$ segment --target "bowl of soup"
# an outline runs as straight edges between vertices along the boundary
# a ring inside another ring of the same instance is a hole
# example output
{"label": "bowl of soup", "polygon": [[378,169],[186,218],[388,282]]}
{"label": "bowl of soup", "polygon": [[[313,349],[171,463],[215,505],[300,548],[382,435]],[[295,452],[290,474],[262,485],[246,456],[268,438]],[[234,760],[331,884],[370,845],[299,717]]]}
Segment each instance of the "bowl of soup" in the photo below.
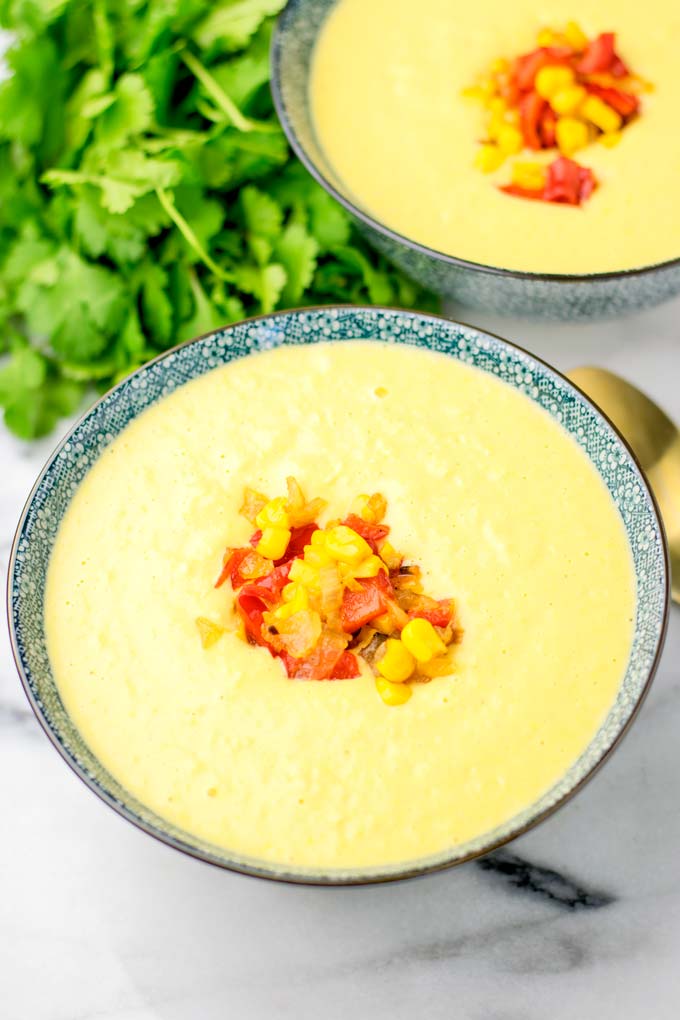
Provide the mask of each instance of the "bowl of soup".
{"label": "bowl of soup", "polygon": [[420,874],[473,858],[523,832],[567,800],[609,755],[632,720],[649,686],[663,643],[669,599],[665,543],[655,501],[629,449],[613,427],[576,387],[545,363],[496,336],[435,316],[379,308],[331,307],[273,314],[224,328],[157,358],[103,397],[60,444],[36,483],[18,527],[9,570],[8,606],[12,646],[25,692],[44,730],[62,757],[95,793],[128,820],[173,847],[226,868],[276,879],[326,884],[380,881]]}
{"label": "bowl of soup", "polygon": [[[674,182],[680,169],[680,140],[669,130],[680,95],[675,65],[680,25],[672,0],[652,0],[652,8],[606,0],[561,2],[547,10],[534,0],[465,2],[437,0],[291,0],[278,22],[272,45],[272,87],[278,113],[293,148],[316,180],[348,210],[373,244],[421,284],[473,307],[513,314],[579,319],[618,315],[667,299],[680,291],[680,211]],[[539,190],[530,190],[537,173]],[[581,173],[586,185],[573,184]]]}

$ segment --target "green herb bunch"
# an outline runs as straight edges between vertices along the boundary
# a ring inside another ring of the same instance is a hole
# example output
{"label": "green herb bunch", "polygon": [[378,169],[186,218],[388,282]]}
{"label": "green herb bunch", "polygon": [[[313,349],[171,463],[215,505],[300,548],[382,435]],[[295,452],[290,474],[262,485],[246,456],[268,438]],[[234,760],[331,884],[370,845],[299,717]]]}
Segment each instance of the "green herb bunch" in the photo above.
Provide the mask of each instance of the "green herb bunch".
{"label": "green herb bunch", "polygon": [[74,413],[88,389],[104,389],[170,346],[245,316],[298,305],[340,301],[432,307],[433,300],[367,248],[346,215],[292,156],[274,112],[269,89],[269,47],[273,18],[286,3],[281,0],[0,0],[0,23],[15,39],[6,57],[10,76],[0,85],[0,355],[0,401],[8,428],[25,439],[49,433],[60,416]]}

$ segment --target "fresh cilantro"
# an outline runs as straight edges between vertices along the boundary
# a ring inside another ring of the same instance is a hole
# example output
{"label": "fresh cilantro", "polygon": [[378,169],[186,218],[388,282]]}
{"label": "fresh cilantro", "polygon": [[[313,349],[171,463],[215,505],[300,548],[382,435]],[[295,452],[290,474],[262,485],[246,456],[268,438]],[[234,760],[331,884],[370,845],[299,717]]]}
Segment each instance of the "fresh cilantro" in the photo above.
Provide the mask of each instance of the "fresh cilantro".
{"label": "fresh cilantro", "polygon": [[269,88],[269,45],[275,16],[285,0],[43,0],[0,0],[0,24],[16,39],[6,57],[10,75],[0,86],[0,399],[7,427],[25,439],[48,433],[61,416],[73,414],[87,393],[106,388],[166,348],[244,317],[281,308],[329,301],[395,303],[405,307],[436,307],[433,299],[367,247],[347,213],[311,177],[292,155],[275,116]]}

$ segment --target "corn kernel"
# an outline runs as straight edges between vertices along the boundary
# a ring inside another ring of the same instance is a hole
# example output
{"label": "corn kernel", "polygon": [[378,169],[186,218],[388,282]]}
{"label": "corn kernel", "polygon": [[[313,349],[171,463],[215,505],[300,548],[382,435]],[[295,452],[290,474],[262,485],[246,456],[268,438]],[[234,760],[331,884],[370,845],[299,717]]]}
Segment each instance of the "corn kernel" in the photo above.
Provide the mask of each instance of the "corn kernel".
{"label": "corn kernel", "polygon": [[412,674],[415,668],[415,661],[413,655],[399,639],[390,638],[383,644],[383,655],[377,663],[378,672],[386,679],[394,683],[401,683],[407,680]]}
{"label": "corn kernel", "polygon": [[378,555],[371,555],[359,564],[353,571],[354,576],[358,578],[376,577],[381,570],[387,570],[384,562]]}
{"label": "corn kernel", "polygon": [[536,162],[522,161],[516,161],[512,168],[512,183],[522,188],[539,191],[544,187],[546,179],[546,172],[545,167],[541,164]]}
{"label": "corn kernel", "polygon": [[619,144],[623,134],[620,132],[613,132],[606,134],[602,134],[599,139],[600,143],[608,148],[612,148]]}
{"label": "corn kernel", "polygon": [[493,74],[501,74],[509,70],[509,65],[508,61],[504,58],[496,58],[492,63],[490,69]]}
{"label": "corn kernel", "polygon": [[289,572],[289,577],[290,581],[312,588],[319,584],[319,573],[318,568],[309,564],[306,559],[297,558],[294,560]]}
{"label": "corn kernel", "polygon": [[326,537],[326,550],[332,558],[338,561],[355,565],[361,562],[371,555],[371,548],[363,538],[352,529],[345,525],[338,525],[327,530]]}
{"label": "corn kernel", "polygon": [[615,110],[598,97],[591,95],[584,101],[581,112],[583,116],[597,127],[606,133],[612,133],[618,131],[622,124],[622,118]]}
{"label": "corn kernel", "polygon": [[560,91],[570,86],[574,80],[574,73],[570,68],[561,66],[547,66],[540,69],[536,76],[535,83],[535,88],[539,95],[546,99],[550,99],[554,95]]}
{"label": "corn kernel", "polygon": [[265,526],[262,530],[262,536],[256,548],[256,550],[260,555],[272,560],[280,559],[284,554],[290,540],[291,534],[290,530],[284,527],[276,526]]}
{"label": "corn kernel", "polygon": [[547,47],[554,46],[559,41],[555,32],[551,29],[547,28],[540,30],[537,36],[537,43],[539,47]]}
{"label": "corn kernel", "polygon": [[552,108],[557,115],[565,115],[570,114],[577,110],[584,100],[587,94],[585,89],[581,86],[577,85],[571,85],[559,91],[552,96],[550,101]]}
{"label": "corn kernel", "polygon": [[394,683],[382,677],[376,677],[375,683],[377,691],[385,704],[391,707],[395,707],[403,704],[409,700],[412,695],[412,691],[409,685],[402,683]]}
{"label": "corn kernel", "polygon": [[497,139],[498,149],[505,155],[514,155],[518,153],[522,150],[524,143],[522,134],[518,128],[508,124],[504,124],[498,134]]}
{"label": "corn kernel", "polygon": [[[304,598],[307,598],[307,602],[308,604],[308,596],[305,587],[299,582],[290,582],[281,590],[282,597],[285,602],[290,603],[300,599],[302,593]],[[307,604],[306,604],[299,608],[307,608]]]}
{"label": "corn kernel", "polygon": [[469,86],[464,88],[461,93],[464,98],[481,101],[485,101],[487,98],[487,94],[480,86],[477,85],[473,86]]}
{"label": "corn kernel", "polygon": [[589,141],[588,127],[585,123],[574,118],[567,117],[563,117],[558,119],[556,126],[556,140],[561,153],[568,157],[587,145]]}
{"label": "corn kernel", "polygon": [[[274,610],[273,615],[277,620],[283,620],[288,619],[296,613],[309,608],[309,596],[306,588],[302,585],[298,583],[286,585],[283,591],[284,599],[284,603]],[[286,598],[286,589],[296,589],[292,593],[288,592],[290,597]]]}
{"label": "corn kernel", "polygon": [[486,97],[494,96],[497,92],[497,86],[495,80],[491,77],[484,77],[479,80],[478,85]]}
{"label": "corn kernel", "polygon": [[287,509],[287,499],[284,497],[278,497],[269,500],[257,515],[255,520],[258,527],[263,530],[269,527],[274,527],[282,529],[289,528],[289,519]]}
{"label": "corn kernel", "polygon": [[305,563],[317,570],[334,562],[334,559],[325,546],[317,545],[305,546],[304,557]]}
{"label": "corn kernel", "polygon": [[574,21],[569,21],[565,27],[564,32],[564,36],[567,42],[574,50],[581,51],[587,46],[588,41],[587,37],[579,25]]}
{"label": "corn kernel", "polygon": [[322,529],[319,528],[311,534],[311,545],[314,547],[324,547],[326,542],[326,532]]}
{"label": "corn kernel", "polygon": [[479,149],[475,158],[475,166],[485,173],[491,173],[500,167],[504,161],[504,157],[496,145],[489,144],[483,144]]}
{"label": "corn kernel", "polygon": [[428,663],[434,656],[442,654],[446,651],[446,646],[439,636],[431,623],[424,619],[416,618],[409,621],[403,629],[401,635],[402,642],[418,662]]}
{"label": "corn kernel", "polygon": [[195,621],[199,634],[202,647],[205,649],[212,647],[221,637],[225,633],[224,628],[205,617],[197,617]]}
{"label": "corn kernel", "polygon": [[490,113],[495,117],[503,117],[507,109],[507,103],[501,96],[495,96],[489,100],[486,105]]}

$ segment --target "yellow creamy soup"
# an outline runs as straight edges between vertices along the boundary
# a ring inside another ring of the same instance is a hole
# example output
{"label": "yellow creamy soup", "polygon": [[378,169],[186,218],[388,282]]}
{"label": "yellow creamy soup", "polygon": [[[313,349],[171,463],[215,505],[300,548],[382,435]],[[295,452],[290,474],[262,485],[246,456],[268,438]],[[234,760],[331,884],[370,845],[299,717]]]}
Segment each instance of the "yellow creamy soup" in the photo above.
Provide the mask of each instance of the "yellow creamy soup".
{"label": "yellow creamy soup", "polygon": [[[551,273],[586,273],[634,268],[680,257],[680,133],[675,128],[680,100],[680,6],[676,0],[650,0],[646,3],[614,0],[396,0],[339,0],[320,34],[310,88],[318,138],[339,180],[358,204],[383,223],[407,237],[445,253],[504,268]],[[499,57],[512,57],[535,49],[538,30],[546,26],[560,27],[574,18],[590,38],[608,30],[616,33],[618,50],[635,71],[654,84],[654,91],[642,96],[642,114],[625,128],[616,148],[591,143],[573,157],[593,170],[600,186],[581,208],[516,199],[502,193],[494,185],[507,179],[506,167],[488,176],[473,165],[486,122],[479,104],[460,95]]]}
{"label": "yellow creamy soup", "polygon": [[[590,740],[614,699],[629,655],[634,607],[632,563],[622,523],[605,487],[582,451],[543,410],[499,380],[442,355],[380,343],[354,342],[282,348],[233,362],[184,386],[135,420],[102,455],[78,490],[59,532],[48,573],[46,622],[49,653],[63,701],[92,750],[125,787],[170,821],[231,851],[289,865],[338,867],[386,864],[433,854],[490,829],[526,807],[564,773]],[[225,545],[244,544],[253,528],[238,514],[245,484],[275,495],[293,473],[307,492],[327,498],[326,519],[340,516],[356,492],[384,492],[392,538],[409,559],[423,565],[425,590],[435,597],[455,596],[465,636],[456,648],[454,674],[415,686],[407,704],[389,708],[378,697],[373,676],[335,682],[290,680],[267,651],[247,644],[234,632],[231,589],[213,587]],[[232,629],[210,650],[202,649],[194,623],[202,614]]]}

